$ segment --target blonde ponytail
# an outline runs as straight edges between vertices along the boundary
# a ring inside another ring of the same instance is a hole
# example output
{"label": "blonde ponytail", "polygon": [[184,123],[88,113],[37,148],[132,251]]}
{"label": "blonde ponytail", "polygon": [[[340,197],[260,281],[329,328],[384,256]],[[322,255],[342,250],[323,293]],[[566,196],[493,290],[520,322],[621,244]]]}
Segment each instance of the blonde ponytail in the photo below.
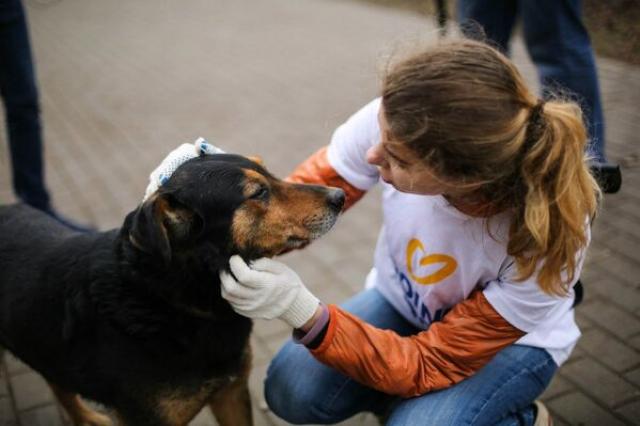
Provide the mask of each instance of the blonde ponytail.
{"label": "blonde ponytail", "polygon": [[579,107],[573,103],[560,101],[550,101],[533,107],[523,144],[524,151],[520,168],[523,196],[516,210],[510,231],[508,253],[516,258],[520,279],[526,279],[535,272],[538,264],[542,262],[538,275],[539,286],[547,293],[562,294],[568,290],[568,286],[575,278],[577,256],[588,243],[587,222],[595,213],[599,196],[598,186],[588,169],[587,158],[584,153],[587,136]]}

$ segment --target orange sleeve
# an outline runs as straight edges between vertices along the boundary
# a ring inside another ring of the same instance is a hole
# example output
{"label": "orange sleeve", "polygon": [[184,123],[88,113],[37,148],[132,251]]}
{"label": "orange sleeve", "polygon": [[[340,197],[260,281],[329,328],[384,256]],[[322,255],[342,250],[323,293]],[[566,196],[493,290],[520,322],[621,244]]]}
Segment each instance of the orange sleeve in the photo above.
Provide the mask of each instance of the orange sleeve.
{"label": "orange sleeve", "polygon": [[294,183],[301,183],[323,185],[342,189],[345,193],[346,197],[343,212],[350,207],[364,195],[365,191],[359,189],[349,183],[337,173],[329,163],[327,155],[327,145],[313,154],[296,168],[285,180]]}
{"label": "orange sleeve", "polygon": [[333,305],[329,306],[330,312],[329,328],[321,344],[310,352],[320,361],[363,384],[383,392],[408,398],[421,395],[431,391],[448,387],[470,376],[490,361],[498,351],[519,339],[524,333],[511,325],[494,310],[482,293],[478,291],[452,309],[441,322],[434,322],[428,329],[413,336],[401,337],[393,331],[378,329]]}

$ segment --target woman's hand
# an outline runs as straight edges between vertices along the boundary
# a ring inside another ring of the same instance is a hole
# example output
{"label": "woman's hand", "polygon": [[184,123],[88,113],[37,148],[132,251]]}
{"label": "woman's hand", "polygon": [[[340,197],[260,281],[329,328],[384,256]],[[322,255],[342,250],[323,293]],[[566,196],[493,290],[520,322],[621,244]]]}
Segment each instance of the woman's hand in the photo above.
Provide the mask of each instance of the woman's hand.
{"label": "woman's hand", "polygon": [[207,142],[204,138],[200,137],[193,144],[183,144],[172,151],[166,156],[158,167],[152,171],[149,177],[149,183],[145,192],[144,201],[148,198],[162,186],[171,176],[178,167],[190,159],[203,155],[220,154],[225,152],[221,149]]}
{"label": "woman's hand", "polygon": [[236,312],[246,317],[267,319],[280,318],[294,328],[309,328],[317,314],[319,307],[319,300],[305,287],[300,278],[291,268],[284,264],[268,258],[262,258],[247,265],[241,257],[237,255],[230,258],[230,268],[233,275],[223,271],[220,275],[222,286],[222,295],[231,305]]}

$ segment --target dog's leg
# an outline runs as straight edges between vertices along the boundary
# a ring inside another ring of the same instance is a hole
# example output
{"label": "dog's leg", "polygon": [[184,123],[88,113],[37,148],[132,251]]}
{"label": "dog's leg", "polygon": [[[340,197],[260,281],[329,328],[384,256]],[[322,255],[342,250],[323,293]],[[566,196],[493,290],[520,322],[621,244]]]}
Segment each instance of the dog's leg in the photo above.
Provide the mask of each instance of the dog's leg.
{"label": "dog's leg", "polygon": [[[172,395],[159,399],[156,410],[150,412],[144,417],[158,419],[145,424],[179,426],[187,426],[190,421],[197,416],[200,411],[205,405],[208,397],[202,394],[187,398],[180,396]],[[143,424],[139,421],[130,421],[127,425],[135,426]]]}
{"label": "dog's leg", "polygon": [[209,405],[220,426],[249,426],[253,425],[250,396],[246,379],[238,379],[217,393]]}
{"label": "dog's leg", "polygon": [[81,400],[78,394],[65,391],[56,385],[49,382],[49,384],[59,402],[65,409],[75,426],[112,426],[113,424],[109,417],[91,409]]}
{"label": "dog's leg", "polygon": [[245,352],[243,367],[239,375],[233,382],[226,386],[215,394],[209,405],[220,426],[249,426],[253,425],[250,395],[248,387],[248,380],[251,367],[251,350],[248,343]]}

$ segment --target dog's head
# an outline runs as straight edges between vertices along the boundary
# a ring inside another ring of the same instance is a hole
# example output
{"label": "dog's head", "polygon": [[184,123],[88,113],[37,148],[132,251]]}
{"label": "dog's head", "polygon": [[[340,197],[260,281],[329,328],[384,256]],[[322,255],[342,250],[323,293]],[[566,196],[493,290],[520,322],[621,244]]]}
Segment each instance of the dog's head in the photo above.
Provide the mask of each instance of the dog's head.
{"label": "dog's head", "polygon": [[238,253],[247,260],[265,256],[270,257],[304,245],[325,233],[331,228],[344,204],[343,190],[313,185],[292,184],[275,178],[260,163],[241,156],[229,154],[217,154],[198,157],[188,161],[179,167],[165,184],[133,213],[129,229],[129,238],[134,247],[144,252],[159,256],[166,264],[170,264],[174,258],[188,256],[203,247],[213,247],[222,258]]}

